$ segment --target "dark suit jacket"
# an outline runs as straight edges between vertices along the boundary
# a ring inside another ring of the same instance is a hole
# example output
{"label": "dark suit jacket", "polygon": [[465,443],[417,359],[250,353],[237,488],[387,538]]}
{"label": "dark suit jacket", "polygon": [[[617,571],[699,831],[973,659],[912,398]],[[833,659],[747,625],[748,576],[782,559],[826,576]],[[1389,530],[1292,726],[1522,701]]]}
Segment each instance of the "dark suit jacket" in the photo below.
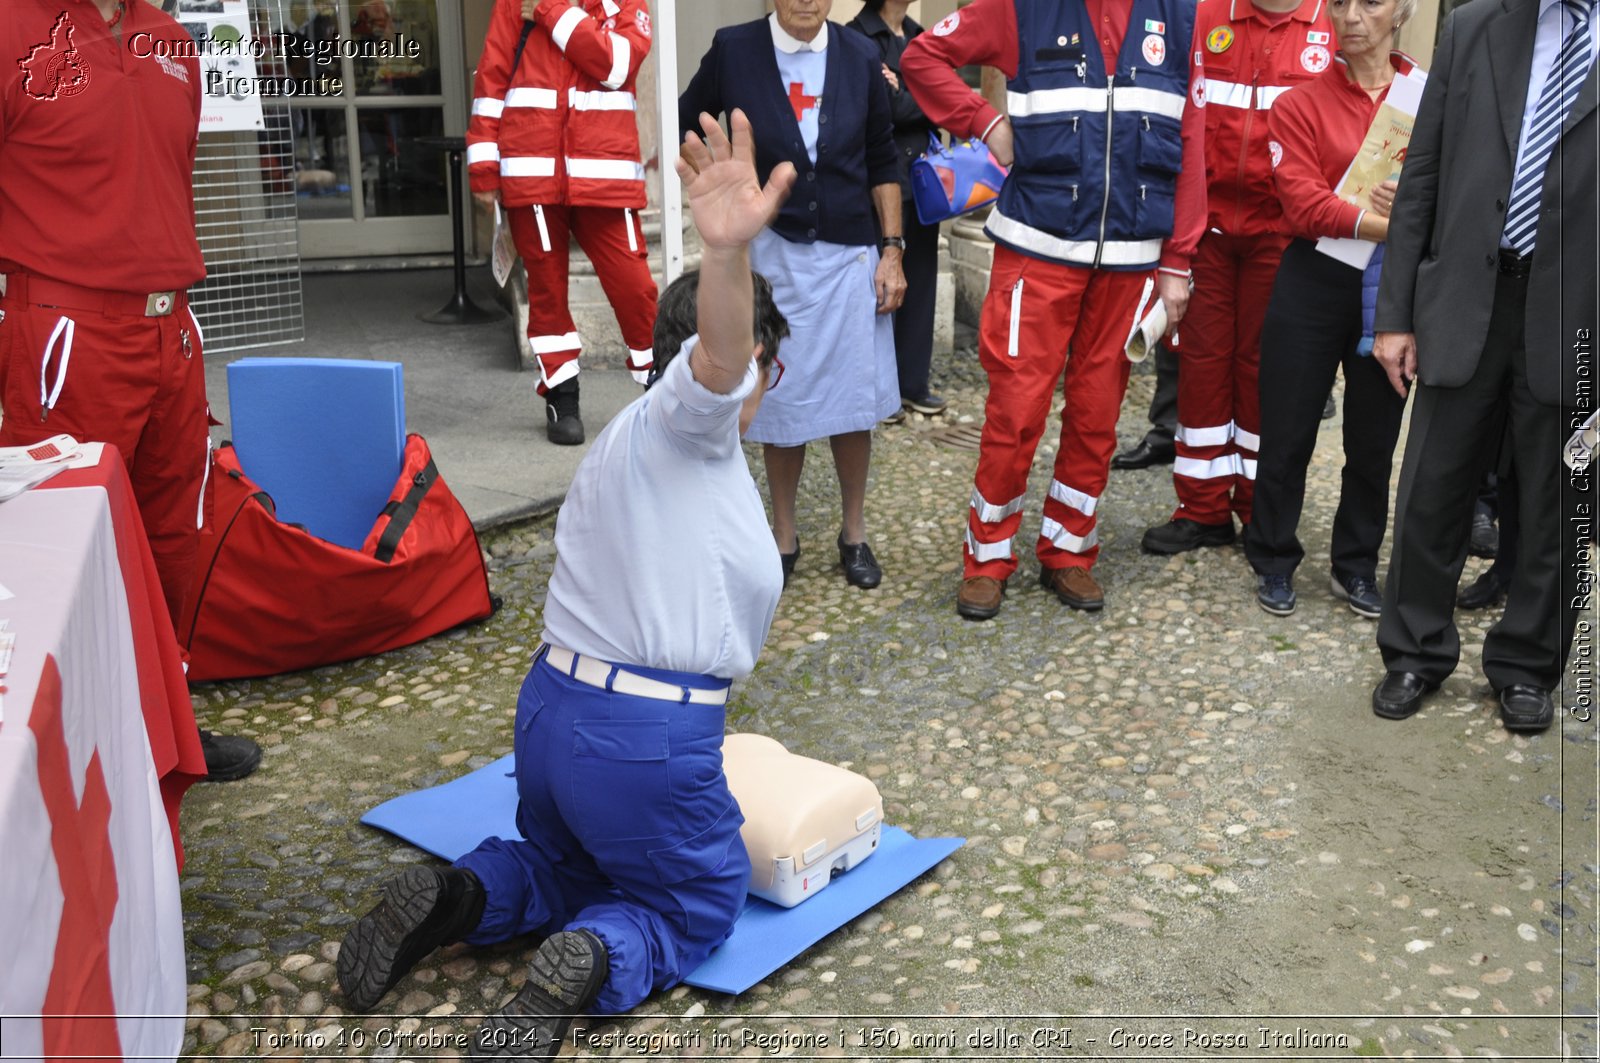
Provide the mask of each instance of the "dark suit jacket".
{"label": "dark suit jacket", "polygon": [[[1528,85],[1539,0],[1473,0],[1449,14],[1420,107],[1393,209],[1375,319],[1376,330],[1416,333],[1419,379],[1428,386],[1456,387],[1471,379],[1483,351],[1497,280],[1497,257]],[[1577,406],[1576,342],[1592,351],[1597,318],[1597,65],[1583,85],[1547,167],[1527,299],[1525,338],[1530,389],[1538,402]]]}
{"label": "dark suit jacket", "polygon": [[845,245],[873,245],[879,237],[871,191],[874,186],[898,183],[898,166],[887,87],[875,47],[865,37],[838,24],[829,23],[825,86],[819,119],[818,159],[812,165],[778,71],[769,23],[764,19],[719,30],[695,75],[679,98],[680,129],[698,131],[701,111],[718,116],[742,108],[750,122],[756,150],[756,169],[763,183],[777,164],[788,159],[796,166],[798,178],[772,229],[791,242],[808,243],[820,240]]}

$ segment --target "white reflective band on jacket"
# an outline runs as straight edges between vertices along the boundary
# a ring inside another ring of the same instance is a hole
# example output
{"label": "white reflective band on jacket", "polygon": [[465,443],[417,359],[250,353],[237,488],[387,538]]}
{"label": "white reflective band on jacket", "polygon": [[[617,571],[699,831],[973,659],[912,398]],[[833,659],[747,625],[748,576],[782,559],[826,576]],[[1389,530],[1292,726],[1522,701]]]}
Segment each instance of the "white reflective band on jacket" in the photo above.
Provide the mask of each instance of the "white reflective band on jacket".
{"label": "white reflective band on jacket", "polygon": [[1218,106],[1245,109],[1269,110],[1276,99],[1293,86],[1268,85],[1256,86],[1210,78],[1205,78],[1204,83],[1205,100],[1208,106]]}
{"label": "white reflective band on jacket", "polygon": [[[1024,93],[1007,91],[1008,114],[1014,118],[1056,113],[1077,112],[1105,113],[1108,94],[1104,88],[1074,87],[1042,89]],[[1115,114],[1140,113],[1162,116],[1180,121],[1187,101],[1187,95],[1155,89],[1118,86],[1110,90],[1111,109]]]}
{"label": "white reflective band on jacket", "polygon": [[1093,240],[1072,241],[1061,238],[1005,216],[996,208],[989,217],[985,229],[993,237],[1015,247],[1044,257],[1074,264],[1094,264],[1096,248],[1101,249],[1100,262],[1102,266],[1136,266],[1154,263],[1159,260],[1163,241],[1159,238],[1135,241],[1109,240],[1101,244]]}
{"label": "white reflective band on jacket", "polygon": [[1228,454],[1210,460],[1179,456],[1174,460],[1174,476],[1184,476],[1194,479],[1210,479],[1238,475],[1241,471],[1238,454]]}

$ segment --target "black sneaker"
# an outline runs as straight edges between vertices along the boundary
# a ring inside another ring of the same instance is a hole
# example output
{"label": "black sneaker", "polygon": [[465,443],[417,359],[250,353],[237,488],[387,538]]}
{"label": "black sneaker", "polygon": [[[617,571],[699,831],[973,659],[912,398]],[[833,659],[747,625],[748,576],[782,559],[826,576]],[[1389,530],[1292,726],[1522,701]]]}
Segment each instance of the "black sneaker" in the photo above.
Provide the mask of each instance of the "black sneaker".
{"label": "black sneaker", "polygon": [[1362,576],[1340,577],[1334,574],[1330,581],[1330,589],[1335,597],[1346,602],[1351,610],[1358,615],[1368,619],[1379,619],[1382,611],[1382,597],[1373,578]]}
{"label": "black sneaker", "polygon": [[596,998],[608,974],[607,954],[603,943],[590,930],[561,931],[546,939],[537,950],[530,965],[527,981],[519,992],[485,1020],[473,1036],[472,1060],[503,1059],[555,1060],[574,1019]]}
{"label": "black sneaker", "polygon": [[236,781],[249,775],[257,768],[261,760],[262,752],[258,744],[252,740],[244,737],[218,735],[202,729],[199,733],[208,773],[201,781],[222,782]]}
{"label": "black sneaker", "polygon": [[486,897],[481,881],[471,871],[455,868],[414,867],[384,885],[381,902],[354,924],[344,939],[336,962],[337,979],[353,1011],[370,1012],[387,992],[425,956],[441,945],[460,940],[479,925]]}
{"label": "black sneaker", "polygon": [[1291,615],[1295,610],[1297,602],[1296,595],[1293,589],[1291,576],[1278,574],[1257,574],[1257,600],[1262,609],[1274,615],[1281,616]]}
{"label": "black sneaker", "polygon": [[572,378],[549,390],[546,395],[547,436],[551,442],[560,445],[579,445],[585,441],[585,432],[579,409],[579,386],[577,378]]}
{"label": "black sneaker", "polygon": [[1152,527],[1145,532],[1141,542],[1142,549],[1151,554],[1172,555],[1208,546],[1226,546],[1234,543],[1235,533],[1231,518],[1224,524],[1203,524],[1187,518],[1175,518],[1166,523]]}

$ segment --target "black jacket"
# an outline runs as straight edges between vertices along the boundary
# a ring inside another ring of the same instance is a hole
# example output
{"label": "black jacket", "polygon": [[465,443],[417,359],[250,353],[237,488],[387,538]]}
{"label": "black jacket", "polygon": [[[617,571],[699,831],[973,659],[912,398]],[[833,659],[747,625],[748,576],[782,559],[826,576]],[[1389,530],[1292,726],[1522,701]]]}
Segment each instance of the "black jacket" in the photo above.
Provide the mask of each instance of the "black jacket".
{"label": "black jacket", "polygon": [[[903,195],[909,199],[911,193],[908,178],[909,164],[927,149],[929,133],[938,129],[917,105],[902,79],[900,89],[889,92],[895,139],[900,166],[900,181]],[[900,60],[909,42],[922,33],[924,28],[907,16],[902,22],[903,36],[895,36],[877,12],[863,9],[847,26],[868,37],[877,49],[881,61],[900,78]]]}

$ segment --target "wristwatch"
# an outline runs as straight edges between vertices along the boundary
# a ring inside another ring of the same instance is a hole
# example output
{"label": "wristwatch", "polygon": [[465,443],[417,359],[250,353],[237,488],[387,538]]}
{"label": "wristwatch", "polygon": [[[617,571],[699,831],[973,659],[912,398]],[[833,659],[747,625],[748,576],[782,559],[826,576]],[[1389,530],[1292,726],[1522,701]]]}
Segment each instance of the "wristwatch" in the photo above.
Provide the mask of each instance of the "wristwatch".
{"label": "wristwatch", "polygon": [[886,249],[890,247],[894,247],[904,251],[906,245],[903,236],[886,236],[879,239],[879,243],[880,249]]}

